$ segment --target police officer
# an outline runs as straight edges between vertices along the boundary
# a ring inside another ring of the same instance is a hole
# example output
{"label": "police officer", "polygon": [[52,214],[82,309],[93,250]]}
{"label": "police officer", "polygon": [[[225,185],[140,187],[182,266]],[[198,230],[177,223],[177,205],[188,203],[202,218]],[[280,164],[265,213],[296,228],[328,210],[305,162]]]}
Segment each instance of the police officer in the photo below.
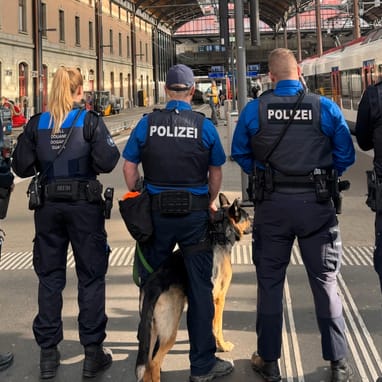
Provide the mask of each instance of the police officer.
{"label": "police officer", "polygon": [[[9,199],[9,194],[13,187],[13,181],[14,177],[10,170],[10,157],[9,153],[8,148],[4,147],[3,131],[2,126],[2,120],[0,116],[0,146],[1,150],[0,157],[0,207],[2,218],[4,218],[8,207]],[[0,372],[6,369],[12,364],[14,356],[10,351],[5,353],[0,353]],[[0,232],[0,253],[3,240],[3,232]]]}
{"label": "police officer", "polygon": [[299,80],[300,69],[292,52],[288,49],[278,48],[271,52],[268,61],[270,78],[276,85],[275,89],[248,103],[240,115],[233,138],[231,155],[247,174],[255,173],[255,215],[253,235],[253,257],[258,281],[257,316],[256,330],[258,347],[251,360],[253,368],[267,381],[281,381],[278,363],[281,353],[283,309],[282,305],[284,281],[293,243],[297,239],[308,275],[314,299],[317,320],[322,339],[322,354],[324,359],[331,362],[331,382],[348,381],[351,371],[346,359],[348,351],[344,332],[345,328],[341,300],[337,293],[337,275],[340,268],[342,252],[340,234],[334,206],[329,197],[329,186],[335,169],[340,176],[354,161],[355,153],[348,127],[337,105],[328,99],[312,94],[305,94]]}
{"label": "police officer", "polygon": [[[216,347],[212,327],[214,312],[211,281],[213,257],[211,245],[207,239],[209,215],[209,209],[216,210],[214,203],[220,189],[222,177],[222,167],[226,158],[217,132],[212,122],[201,114],[191,110],[191,102],[195,89],[193,71],[185,65],[175,65],[168,70],[165,88],[169,101],[164,110],[157,110],[143,117],[133,131],[122,154],[125,159],[123,170],[127,186],[132,191],[139,176],[138,164],[142,162],[145,185],[151,196],[154,234],[149,244],[144,245],[142,251],[146,260],[155,271],[171,253],[177,243],[183,254],[188,276],[188,301],[187,322],[190,344],[191,382],[209,381],[232,372],[233,366],[232,362],[221,360],[215,356]],[[142,285],[147,280],[148,272],[141,266],[140,274]]]}
{"label": "police officer", "polygon": [[30,177],[38,170],[40,179],[37,189],[31,190],[30,208],[34,208],[35,234],[33,249],[33,258],[34,268],[39,280],[38,299],[39,309],[33,323],[33,330],[36,341],[40,347],[40,373],[42,379],[54,378],[60,362],[60,355],[57,346],[63,338],[62,313],[62,294],[66,281],[66,266],[68,245],[71,244],[76,265],[76,272],[78,277],[79,331],[80,342],[84,346],[85,356],[83,367],[83,377],[93,377],[101,370],[109,366],[112,361],[111,352],[102,346],[106,335],[107,317],[105,313],[105,277],[108,265],[109,250],[105,228],[105,220],[102,196],[102,186],[96,179],[98,174],[111,172],[117,164],[120,154],[102,119],[95,113],[84,110],[80,103],[83,97],[83,79],[79,69],[60,67],[53,78],[49,100],[49,111],[32,117],[18,140],[13,157],[12,168],[19,177]]}
{"label": "police officer", "polygon": [[[375,193],[369,196],[375,200],[369,200],[369,202],[374,203],[373,210],[375,213],[375,247],[373,260],[374,264],[374,268],[379,278],[381,290],[382,292],[382,204],[381,206],[382,196],[382,118],[381,114],[382,108],[382,81],[377,84],[367,87],[363,94],[359,105],[355,129],[355,133],[358,144],[361,149],[366,151],[374,149],[374,181]],[[382,377],[377,381],[382,382]],[[376,199],[378,197],[378,204]]]}

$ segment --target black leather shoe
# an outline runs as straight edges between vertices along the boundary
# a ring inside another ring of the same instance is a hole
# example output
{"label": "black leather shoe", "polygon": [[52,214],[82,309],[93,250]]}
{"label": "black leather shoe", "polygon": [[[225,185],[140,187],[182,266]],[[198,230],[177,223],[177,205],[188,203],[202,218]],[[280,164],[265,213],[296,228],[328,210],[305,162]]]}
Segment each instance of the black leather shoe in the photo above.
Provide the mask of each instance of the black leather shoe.
{"label": "black leather shoe", "polygon": [[40,352],[40,375],[41,379],[50,379],[55,377],[57,369],[60,364],[60,354],[56,347],[53,347],[45,349],[42,348]]}
{"label": "black leather shoe", "polygon": [[332,371],[331,382],[346,382],[351,381],[351,378],[353,374],[353,371],[346,359],[342,359],[340,360],[331,362],[331,369]]}
{"label": "black leather shoe", "polygon": [[281,381],[281,377],[279,368],[278,361],[265,361],[255,352],[252,356],[251,361],[251,365],[254,370],[263,377],[266,382],[274,382]]}
{"label": "black leather shoe", "polygon": [[4,353],[0,354],[0,371],[7,369],[12,363],[13,361],[13,354],[10,352],[6,352],[8,353]]}
{"label": "black leather shoe", "polygon": [[90,378],[95,377],[97,373],[108,368],[112,363],[112,354],[111,349],[105,348],[101,345],[90,345],[85,347],[85,357],[83,367],[83,377]]}

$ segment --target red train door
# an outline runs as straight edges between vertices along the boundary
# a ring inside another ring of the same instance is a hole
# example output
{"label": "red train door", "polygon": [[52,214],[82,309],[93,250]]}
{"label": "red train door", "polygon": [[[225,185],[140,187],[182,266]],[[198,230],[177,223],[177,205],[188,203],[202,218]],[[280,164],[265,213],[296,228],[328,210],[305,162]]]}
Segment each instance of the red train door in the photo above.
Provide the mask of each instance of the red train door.
{"label": "red train door", "polygon": [[331,76],[332,96],[333,101],[335,101],[341,108],[341,95],[340,76],[340,72],[338,67],[332,67]]}

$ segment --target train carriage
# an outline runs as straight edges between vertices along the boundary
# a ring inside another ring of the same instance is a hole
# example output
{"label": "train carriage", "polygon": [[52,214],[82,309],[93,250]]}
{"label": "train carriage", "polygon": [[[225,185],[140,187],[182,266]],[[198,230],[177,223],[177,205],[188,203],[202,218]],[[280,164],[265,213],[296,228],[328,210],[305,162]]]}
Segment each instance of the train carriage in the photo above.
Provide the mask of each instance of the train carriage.
{"label": "train carriage", "polygon": [[332,49],[319,57],[308,58],[300,63],[304,77],[310,90],[317,93],[328,97],[335,101],[341,108],[347,121],[351,122],[350,127],[355,123],[359,102],[364,89],[368,86],[376,83],[382,79],[382,28],[369,33],[368,35],[360,38],[349,43],[344,46]]}

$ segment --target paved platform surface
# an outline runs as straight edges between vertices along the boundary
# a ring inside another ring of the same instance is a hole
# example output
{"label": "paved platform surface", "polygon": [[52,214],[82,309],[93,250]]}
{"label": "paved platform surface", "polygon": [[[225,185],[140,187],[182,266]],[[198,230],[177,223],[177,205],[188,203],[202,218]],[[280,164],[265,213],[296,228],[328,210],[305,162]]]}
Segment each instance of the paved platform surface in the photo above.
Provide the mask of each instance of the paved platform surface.
{"label": "paved platform surface", "polygon": [[[339,216],[345,253],[339,284],[339,292],[343,298],[348,341],[350,351],[349,358],[356,372],[352,382],[373,382],[382,372],[381,350],[382,346],[381,294],[372,265],[373,239],[373,215],[365,208],[364,171],[371,166],[371,157],[366,154],[359,154],[356,167],[348,172],[352,182],[352,188],[344,199],[344,214]],[[7,218],[3,223],[7,235],[0,264],[0,351],[12,350],[16,356],[12,367],[0,373],[0,382],[39,382],[39,350],[34,340],[31,325],[37,306],[37,281],[32,265],[33,216],[26,208],[27,203],[25,194],[27,182],[18,179]],[[138,289],[132,281],[132,259],[134,243],[122,223],[116,206],[107,225],[110,243],[113,249],[107,279],[107,291],[108,335],[104,344],[113,350],[114,360],[112,367],[94,380],[135,382],[134,368],[137,351],[136,331],[139,319],[138,308]],[[280,363],[284,382],[320,382],[331,381],[327,362],[322,360],[318,333],[311,293],[297,245],[293,249],[285,287],[283,345]],[[249,362],[252,352],[256,350],[255,320],[256,316],[256,280],[251,251],[251,236],[247,235],[234,248],[232,255],[234,275],[227,299],[224,317],[224,336],[236,345],[232,352],[218,355],[235,361],[235,371],[230,375],[217,380],[224,382],[263,381],[252,369]],[[63,382],[83,381],[81,374],[83,351],[78,341],[77,320],[78,315],[76,281],[73,258],[69,251],[68,260],[68,278],[64,296],[63,320],[65,337],[60,346],[62,362],[54,381]],[[177,342],[166,358],[162,370],[162,382],[186,382],[189,376],[188,341],[185,320],[183,316],[178,334]],[[122,150],[130,130],[144,112],[151,111],[151,107],[126,110],[119,115],[104,119]],[[229,160],[223,168],[223,191],[231,201],[237,197],[243,199],[242,184],[242,174],[236,163]],[[116,198],[125,192],[121,161],[113,173],[103,177],[104,184],[114,184]],[[219,133],[228,155],[232,131],[223,118],[218,125]],[[208,104],[196,107],[209,115]]]}

